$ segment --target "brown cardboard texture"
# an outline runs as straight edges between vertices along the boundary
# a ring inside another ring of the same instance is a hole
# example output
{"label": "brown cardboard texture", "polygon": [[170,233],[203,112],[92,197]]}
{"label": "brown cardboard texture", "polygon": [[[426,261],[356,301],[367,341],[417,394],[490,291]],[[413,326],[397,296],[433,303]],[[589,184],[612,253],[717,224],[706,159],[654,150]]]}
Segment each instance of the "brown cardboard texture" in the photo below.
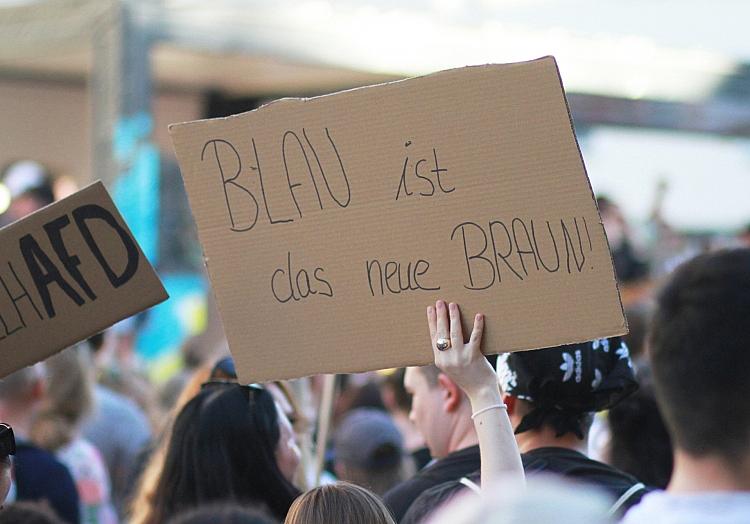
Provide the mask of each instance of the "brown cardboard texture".
{"label": "brown cardboard texture", "polygon": [[0,374],[0,378],[43,359],[126,318],[168,298],[165,289],[140,249],[101,182],[97,182],[68,197],[0,230]]}
{"label": "brown cardboard texture", "polygon": [[309,99],[284,99],[239,116],[169,126],[226,332],[242,381],[266,381],[326,372],[351,372],[429,363],[432,358],[425,309],[439,297],[461,304],[466,336],[475,312],[487,315],[484,349],[487,353],[540,348],[626,333],[626,327],[607,243],[574,133],[555,60],[550,57],[524,63],[470,67]]}

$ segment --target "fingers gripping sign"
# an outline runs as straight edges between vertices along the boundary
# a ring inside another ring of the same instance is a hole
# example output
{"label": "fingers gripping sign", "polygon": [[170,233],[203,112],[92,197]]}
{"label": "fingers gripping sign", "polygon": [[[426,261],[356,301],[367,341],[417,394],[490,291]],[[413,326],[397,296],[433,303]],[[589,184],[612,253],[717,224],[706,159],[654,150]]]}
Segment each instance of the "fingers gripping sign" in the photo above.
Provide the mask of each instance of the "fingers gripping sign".
{"label": "fingers gripping sign", "polygon": [[[481,352],[481,343],[484,324],[484,318],[482,314],[477,314],[474,319],[474,326],[468,342],[464,342],[460,311],[458,305],[454,303],[447,305],[444,301],[440,300],[434,305],[427,308],[428,322],[436,366],[447,375],[468,394],[479,389],[497,387],[496,377],[492,367]],[[444,348],[444,340],[449,341],[448,346]]]}

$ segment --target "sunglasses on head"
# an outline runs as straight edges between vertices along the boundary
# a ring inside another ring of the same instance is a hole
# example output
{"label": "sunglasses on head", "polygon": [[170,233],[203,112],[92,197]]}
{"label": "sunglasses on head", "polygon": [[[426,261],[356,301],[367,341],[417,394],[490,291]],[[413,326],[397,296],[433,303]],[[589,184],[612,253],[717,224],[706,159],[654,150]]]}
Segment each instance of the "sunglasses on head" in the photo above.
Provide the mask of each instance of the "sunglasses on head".
{"label": "sunglasses on head", "polygon": [[16,449],[14,434],[12,428],[8,424],[0,423],[0,458],[4,458],[10,455],[15,455]]}
{"label": "sunglasses on head", "polygon": [[203,383],[201,386],[201,390],[223,387],[233,387],[240,388],[245,395],[250,405],[253,406],[257,395],[261,392],[266,390],[261,385],[257,384],[240,384],[234,381],[216,380],[211,380]]}

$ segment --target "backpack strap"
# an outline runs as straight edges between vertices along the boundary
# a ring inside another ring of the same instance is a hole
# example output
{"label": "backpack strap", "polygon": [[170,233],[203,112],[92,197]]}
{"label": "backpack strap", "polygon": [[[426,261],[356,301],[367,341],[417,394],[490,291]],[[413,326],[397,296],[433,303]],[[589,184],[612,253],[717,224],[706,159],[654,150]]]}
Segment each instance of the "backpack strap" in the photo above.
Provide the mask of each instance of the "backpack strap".
{"label": "backpack strap", "polygon": [[612,516],[616,515],[623,505],[631,499],[637,493],[646,489],[646,486],[642,483],[639,482],[631,486],[628,490],[623,493],[620,497],[612,506],[608,512],[608,516]]}

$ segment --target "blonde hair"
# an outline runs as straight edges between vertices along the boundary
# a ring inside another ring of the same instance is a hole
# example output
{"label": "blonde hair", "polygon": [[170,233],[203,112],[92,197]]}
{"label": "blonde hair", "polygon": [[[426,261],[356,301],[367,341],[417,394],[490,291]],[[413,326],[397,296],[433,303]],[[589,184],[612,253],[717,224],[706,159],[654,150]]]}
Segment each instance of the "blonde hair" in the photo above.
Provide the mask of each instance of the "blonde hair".
{"label": "blonde hair", "polygon": [[68,444],[76,438],[80,424],[93,408],[93,380],[89,370],[87,354],[88,347],[83,343],[65,350],[45,361],[46,375],[46,393],[40,411],[34,421],[31,431],[31,438],[38,445],[48,450],[55,451]]}
{"label": "blonde hair", "polygon": [[376,495],[361,487],[347,482],[336,483],[315,488],[303,494],[294,501],[283,524],[327,524],[333,522],[345,522],[349,524],[395,524],[390,512],[383,503]]}

